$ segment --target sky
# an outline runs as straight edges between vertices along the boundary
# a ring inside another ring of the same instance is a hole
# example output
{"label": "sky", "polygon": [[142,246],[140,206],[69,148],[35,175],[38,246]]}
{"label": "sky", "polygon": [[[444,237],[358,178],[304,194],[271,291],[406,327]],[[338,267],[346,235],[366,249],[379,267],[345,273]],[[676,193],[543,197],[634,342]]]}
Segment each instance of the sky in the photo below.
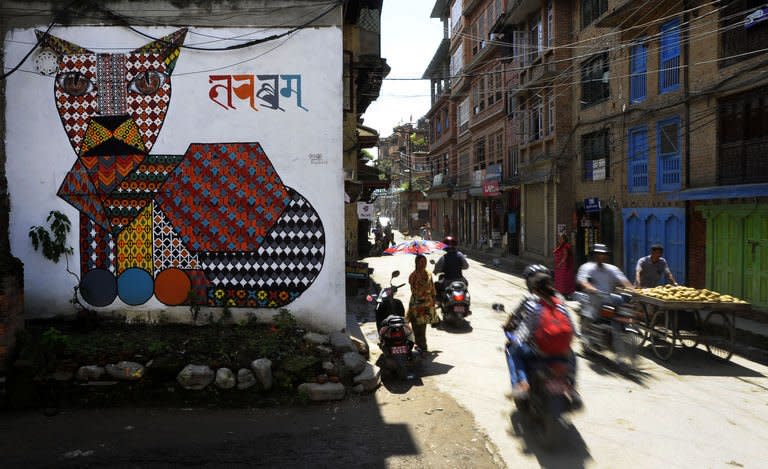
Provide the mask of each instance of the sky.
{"label": "sky", "polygon": [[402,123],[414,122],[427,113],[430,107],[430,87],[429,80],[412,80],[398,81],[391,78],[421,78],[442,39],[442,22],[437,18],[430,18],[434,0],[384,0],[381,21],[381,56],[386,59],[391,71],[383,83],[379,97],[368,108],[363,116],[363,124],[377,130],[381,137],[391,136],[393,127]]}

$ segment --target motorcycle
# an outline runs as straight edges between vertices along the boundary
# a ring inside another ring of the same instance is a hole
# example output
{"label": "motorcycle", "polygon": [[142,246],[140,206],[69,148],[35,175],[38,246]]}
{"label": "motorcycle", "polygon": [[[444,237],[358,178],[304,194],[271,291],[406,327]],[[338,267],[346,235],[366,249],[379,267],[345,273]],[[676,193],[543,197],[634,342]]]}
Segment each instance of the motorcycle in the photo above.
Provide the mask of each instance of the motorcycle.
{"label": "motorcycle", "polygon": [[[617,294],[601,292],[595,295],[598,301],[594,302],[591,295],[581,292],[575,292],[574,297],[581,304],[580,317],[580,327],[583,351],[587,354],[594,353],[599,354],[610,350],[619,364],[627,361],[634,366],[639,347],[642,341],[642,334],[637,324],[636,313],[628,303],[631,298],[629,294]],[[598,309],[592,319],[585,313],[594,309]],[[595,307],[599,304],[599,309]]]}
{"label": "motorcycle", "polygon": [[437,286],[437,303],[440,307],[443,318],[447,323],[455,325],[461,323],[468,316],[472,314],[470,307],[470,295],[468,291],[466,282],[461,280],[455,280],[444,286],[444,277],[442,273],[438,275]]}
{"label": "motorcycle", "polygon": [[380,366],[386,370],[393,371],[399,379],[405,379],[408,375],[408,368],[418,364],[418,354],[416,353],[412,330],[406,323],[403,317],[395,315],[391,315],[382,320],[382,326],[379,330],[379,346],[382,351],[382,356],[380,362]]}
{"label": "motorcycle", "polygon": [[558,442],[562,442],[562,435],[570,426],[568,414],[581,408],[581,399],[575,400],[577,394],[571,379],[574,374],[573,365],[564,358],[538,358],[528,365],[530,369],[528,374],[530,387],[528,399],[515,399],[515,404],[520,412],[526,413],[530,416],[534,435],[541,445],[547,449],[552,449]]}
{"label": "motorcycle", "polygon": [[[536,357],[527,363],[527,373],[530,387],[527,398],[515,398],[514,402],[518,411],[530,417],[531,425],[536,439],[545,449],[552,449],[561,439],[561,435],[570,426],[568,414],[582,407],[581,399],[574,386],[575,372],[575,363],[565,357]],[[509,323],[513,327],[517,327],[523,319],[516,313]],[[505,312],[504,306],[499,303],[493,303],[492,310],[501,313]]]}
{"label": "motorcycle", "polygon": [[[400,270],[394,270],[391,275],[389,287],[384,288],[375,298],[376,303],[376,308],[375,313],[377,330],[381,329],[384,319],[391,315],[405,317],[405,310],[402,301],[395,297],[398,289],[403,287],[405,283],[398,285],[393,285],[393,280],[400,275]],[[371,302],[375,299],[371,294],[367,296],[368,301]]]}

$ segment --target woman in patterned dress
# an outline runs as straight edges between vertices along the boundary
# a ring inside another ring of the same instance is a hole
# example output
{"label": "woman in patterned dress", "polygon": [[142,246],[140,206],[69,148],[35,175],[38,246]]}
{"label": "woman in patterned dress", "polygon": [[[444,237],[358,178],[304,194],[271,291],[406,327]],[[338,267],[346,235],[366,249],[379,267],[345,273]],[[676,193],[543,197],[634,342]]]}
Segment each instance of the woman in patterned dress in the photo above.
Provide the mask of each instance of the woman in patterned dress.
{"label": "woman in patterned dress", "polygon": [[428,324],[431,324],[435,318],[435,298],[436,294],[431,273],[426,270],[427,260],[424,255],[418,254],[415,260],[415,270],[409,275],[409,282],[411,290],[411,295],[407,317],[414,332],[416,344],[422,352],[427,352],[426,329]]}

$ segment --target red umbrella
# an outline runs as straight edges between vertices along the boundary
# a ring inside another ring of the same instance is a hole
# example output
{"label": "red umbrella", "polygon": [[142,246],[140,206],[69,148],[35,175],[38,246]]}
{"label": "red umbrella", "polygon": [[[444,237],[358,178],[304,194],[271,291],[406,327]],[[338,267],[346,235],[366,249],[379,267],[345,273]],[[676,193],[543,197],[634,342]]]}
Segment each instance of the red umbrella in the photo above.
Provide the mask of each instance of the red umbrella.
{"label": "red umbrella", "polygon": [[439,241],[429,240],[412,240],[408,241],[404,241],[384,250],[384,254],[389,254],[393,255],[398,254],[428,254],[436,251],[443,250],[446,246],[445,244]]}

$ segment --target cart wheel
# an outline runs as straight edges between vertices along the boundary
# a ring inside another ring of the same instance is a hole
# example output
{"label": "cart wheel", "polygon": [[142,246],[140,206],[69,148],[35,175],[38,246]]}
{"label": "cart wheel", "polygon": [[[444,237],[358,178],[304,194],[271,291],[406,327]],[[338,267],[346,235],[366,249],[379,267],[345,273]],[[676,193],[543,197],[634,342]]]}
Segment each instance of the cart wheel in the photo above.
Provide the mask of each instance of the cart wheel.
{"label": "cart wheel", "polygon": [[725,313],[715,311],[710,313],[707,317],[703,329],[702,340],[711,354],[723,360],[727,360],[732,356],[734,340],[733,329],[731,321]]}
{"label": "cart wheel", "polygon": [[678,316],[678,335],[677,339],[682,346],[688,348],[695,348],[699,343],[701,327],[700,323],[700,319],[698,311],[690,311],[690,316],[688,315],[684,316],[681,324],[680,320],[682,317]]}
{"label": "cart wheel", "polygon": [[663,310],[657,310],[654,314],[649,327],[649,341],[652,347],[654,354],[659,358],[663,360],[668,360],[672,354],[674,348],[673,333],[673,329],[671,323],[672,318],[668,312]]}
{"label": "cart wheel", "polygon": [[637,308],[635,311],[635,320],[634,329],[636,332],[636,336],[637,348],[641,348],[649,339],[650,331],[649,327],[651,319],[644,308]]}

